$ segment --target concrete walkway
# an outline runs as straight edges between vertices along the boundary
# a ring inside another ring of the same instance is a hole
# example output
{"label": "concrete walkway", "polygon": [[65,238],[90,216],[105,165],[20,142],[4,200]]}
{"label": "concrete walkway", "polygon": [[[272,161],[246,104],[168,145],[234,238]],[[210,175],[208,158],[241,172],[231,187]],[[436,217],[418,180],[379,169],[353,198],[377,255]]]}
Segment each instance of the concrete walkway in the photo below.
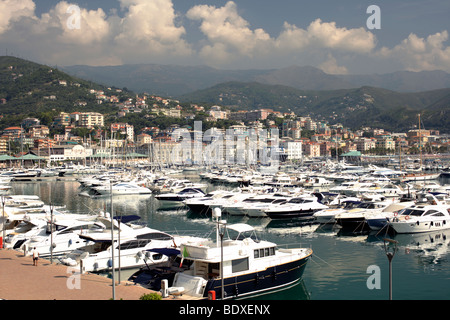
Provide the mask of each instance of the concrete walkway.
{"label": "concrete walkway", "polygon": [[[93,274],[75,274],[78,270],[56,263],[50,264],[50,260],[39,259],[38,266],[33,266],[32,256],[24,257],[22,252],[6,249],[0,249],[0,299],[13,300],[108,300],[112,299],[112,280],[102,276]],[[115,286],[115,300],[138,300],[144,294],[151,293],[152,291],[125,281],[121,281],[121,284]]]}

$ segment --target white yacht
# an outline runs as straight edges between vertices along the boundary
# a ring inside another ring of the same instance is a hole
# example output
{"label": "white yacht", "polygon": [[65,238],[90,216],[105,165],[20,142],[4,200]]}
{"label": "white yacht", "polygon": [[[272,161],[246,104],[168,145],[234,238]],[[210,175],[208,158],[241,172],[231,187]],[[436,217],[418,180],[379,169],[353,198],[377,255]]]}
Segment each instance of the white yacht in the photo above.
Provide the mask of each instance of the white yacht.
{"label": "white yacht", "polygon": [[185,205],[188,206],[191,211],[195,213],[201,213],[205,214],[210,212],[214,207],[219,207],[229,199],[240,193],[230,191],[220,190],[215,190],[217,191],[212,191],[205,195],[204,197],[188,199],[184,201]]}
{"label": "white yacht", "polygon": [[154,196],[159,202],[161,208],[173,207],[180,206],[184,206],[185,204],[183,201],[190,199],[201,198],[205,196],[205,194],[202,190],[194,188],[188,187],[176,193],[164,193]]}
{"label": "white yacht", "polygon": [[88,241],[88,245],[71,252],[61,260],[62,263],[77,268],[82,268],[82,272],[98,272],[112,269],[112,251],[114,247],[114,268],[124,268],[122,269],[139,267],[146,264],[150,265],[167,261],[167,256],[153,252],[149,250],[161,248],[177,248],[183,243],[191,241],[197,241],[200,239],[194,237],[172,236],[164,232],[144,226],[137,226],[132,224],[118,223],[115,219],[114,245],[112,245],[111,236],[111,229],[102,232],[80,235],[80,238]]}
{"label": "white yacht", "polygon": [[418,233],[443,230],[450,228],[450,205],[446,204],[418,204],[401,210],[389,223],[389,226],[393,228],[398,233]]}
{"label": "white yacht", "polygon": [[353,197],[354,198],[349,197],[349,198],[344,199],[337,205],[331,206],[328,208],[318,211],[313,214],[315,221],[321,224],[333,224],[336,222],[335,217],[338,214],[354,208],[362,202],[359,198]]}
{"label": "white yacht", "polygon": [[309,194],[294,197],[287,201],[271,207],[264,211],[269,218],[274,219],[278,219],[301,218],[312,218],[314,213],[320,210],[327,209],[328,207],[318,201],[317,197]]}
{"label": "white yacht", "polygon": [[249,196],[243,200],[233,205],[226,207],[226,212],[232,215],[245,215],[249,217],[267,217],[265,211],[278,204],[284,203],[292,198],[291,196],[288,196],[276,194],[259,194],[253,195],[249,194]]}
{"label": "white yacht", "polygon": [[140,185],[134,182],[122,182],[111,185],[113,186],[106,185],[94,187],[93,188],[96,192],[102,195],[108,195],[112,193],[114,195],[121,195],[150,194],[153,192],[148,188]]}
{"label": "white yacht", "polygon": [[391,200],[387,201],[384,199],[381,201],[365,201],[361,202],[358,206],[352,209],[344,211],[335,215],[335,219],[337,224],[344,229],[349,230],[354,232],[367,231],[370,229],[366,222],[366,218],[369,214],[378,213],[393,203]]}
{"label": "white yacht", "polygon": [[[24,242],[21,247],[24,251],[26,255],[30,255],[35,247],[41,256],[44,257],[52,255],[61,255],[69,252],[81,247],[86,246],[87,240],[80,239],[79,235],[97,231],[105,229],[105,224],[99,220],[65,219],[52,223],[48,222],[46,228],[40,231],[40,233],[32,237]],[[53,233],[52,229],[51,225],[53,225]]]}

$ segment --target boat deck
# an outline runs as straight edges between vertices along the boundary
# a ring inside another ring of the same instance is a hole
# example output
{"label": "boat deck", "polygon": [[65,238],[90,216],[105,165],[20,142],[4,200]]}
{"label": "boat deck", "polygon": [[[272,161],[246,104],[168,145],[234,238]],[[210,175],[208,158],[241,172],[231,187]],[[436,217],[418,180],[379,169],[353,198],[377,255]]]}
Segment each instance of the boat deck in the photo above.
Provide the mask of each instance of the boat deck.
{"label": "boat deck", "polygon": [[[112,280],[103,276],[89,273],[80,275],[72,273],[76,270],[57,263],[50,264],[50,260],[40,258],[37,266],[33,266],[32,257],[28,256],[24,257],[23,253],[19,251],[7,249],[0,249],[0,299],[11,300],[108,300],[112,299]],[[142,295],[154,292],[139,286],[123,280],[115,286],[115,300],[139,300]],[[166,300],[173,300],[174,296],[169,296]],[[75,281],[74,277],[80,277],[78,282]],[[177,299],[183,299],[183,297],[177,297]]]}

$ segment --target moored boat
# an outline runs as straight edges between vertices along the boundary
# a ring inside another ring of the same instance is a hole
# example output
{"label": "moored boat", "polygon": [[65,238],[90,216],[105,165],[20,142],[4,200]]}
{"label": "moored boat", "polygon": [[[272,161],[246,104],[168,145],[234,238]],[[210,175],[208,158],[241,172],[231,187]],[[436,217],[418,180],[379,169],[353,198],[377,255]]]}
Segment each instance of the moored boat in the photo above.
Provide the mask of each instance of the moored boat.
{"label": "moored boat", "polygon": [[283,289],[300,281],[307,263],[312,254],[311,248],[279,249],[275,243],[257,239],[254,228],[245,224],[226,225],[226,231],[234,231],[235,235],[221,241],[218,231],[216,242],[189,244],[182,245],[180,249],[185,260],[192,262],[191,267],[187,270],[176,274],[168,293],[173,292],[197,298],[207,298],[209,293],[220,299],[223,295],[223,299],[240,298],[263,294],[270,291]]}
{"label": "moored boat", "polygon": [[389,223],[390,227],[392,227],[396,233],[418,233],[443,230],[450,228],[450,205],[444,204],[437,204],[425,205],[419,204],[406,208],[400,212]]}

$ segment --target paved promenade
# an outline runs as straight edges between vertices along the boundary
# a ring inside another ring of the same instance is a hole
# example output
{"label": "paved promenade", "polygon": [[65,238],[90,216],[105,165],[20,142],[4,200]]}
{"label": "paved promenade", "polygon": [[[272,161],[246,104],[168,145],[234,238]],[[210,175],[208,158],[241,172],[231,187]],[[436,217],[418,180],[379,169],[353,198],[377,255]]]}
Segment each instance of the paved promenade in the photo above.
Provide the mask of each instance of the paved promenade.
{"label": "paved promenade", "polygon": [[[22,252],[14,250],[0,249],[0,299],[13,300],[108,300],[112,299],[112,280],[102,276],[93,274],[85,274],[81,275],[72,273],[67,266],[54,263],[52,265],[49,260],[39,259],[38,266],[33,266],[32,256],[24,257]],[[144,294],[152,292],[144,288],[121,280],[121,284],[115,286],[115,296],[116,300],[138,300]]]}

